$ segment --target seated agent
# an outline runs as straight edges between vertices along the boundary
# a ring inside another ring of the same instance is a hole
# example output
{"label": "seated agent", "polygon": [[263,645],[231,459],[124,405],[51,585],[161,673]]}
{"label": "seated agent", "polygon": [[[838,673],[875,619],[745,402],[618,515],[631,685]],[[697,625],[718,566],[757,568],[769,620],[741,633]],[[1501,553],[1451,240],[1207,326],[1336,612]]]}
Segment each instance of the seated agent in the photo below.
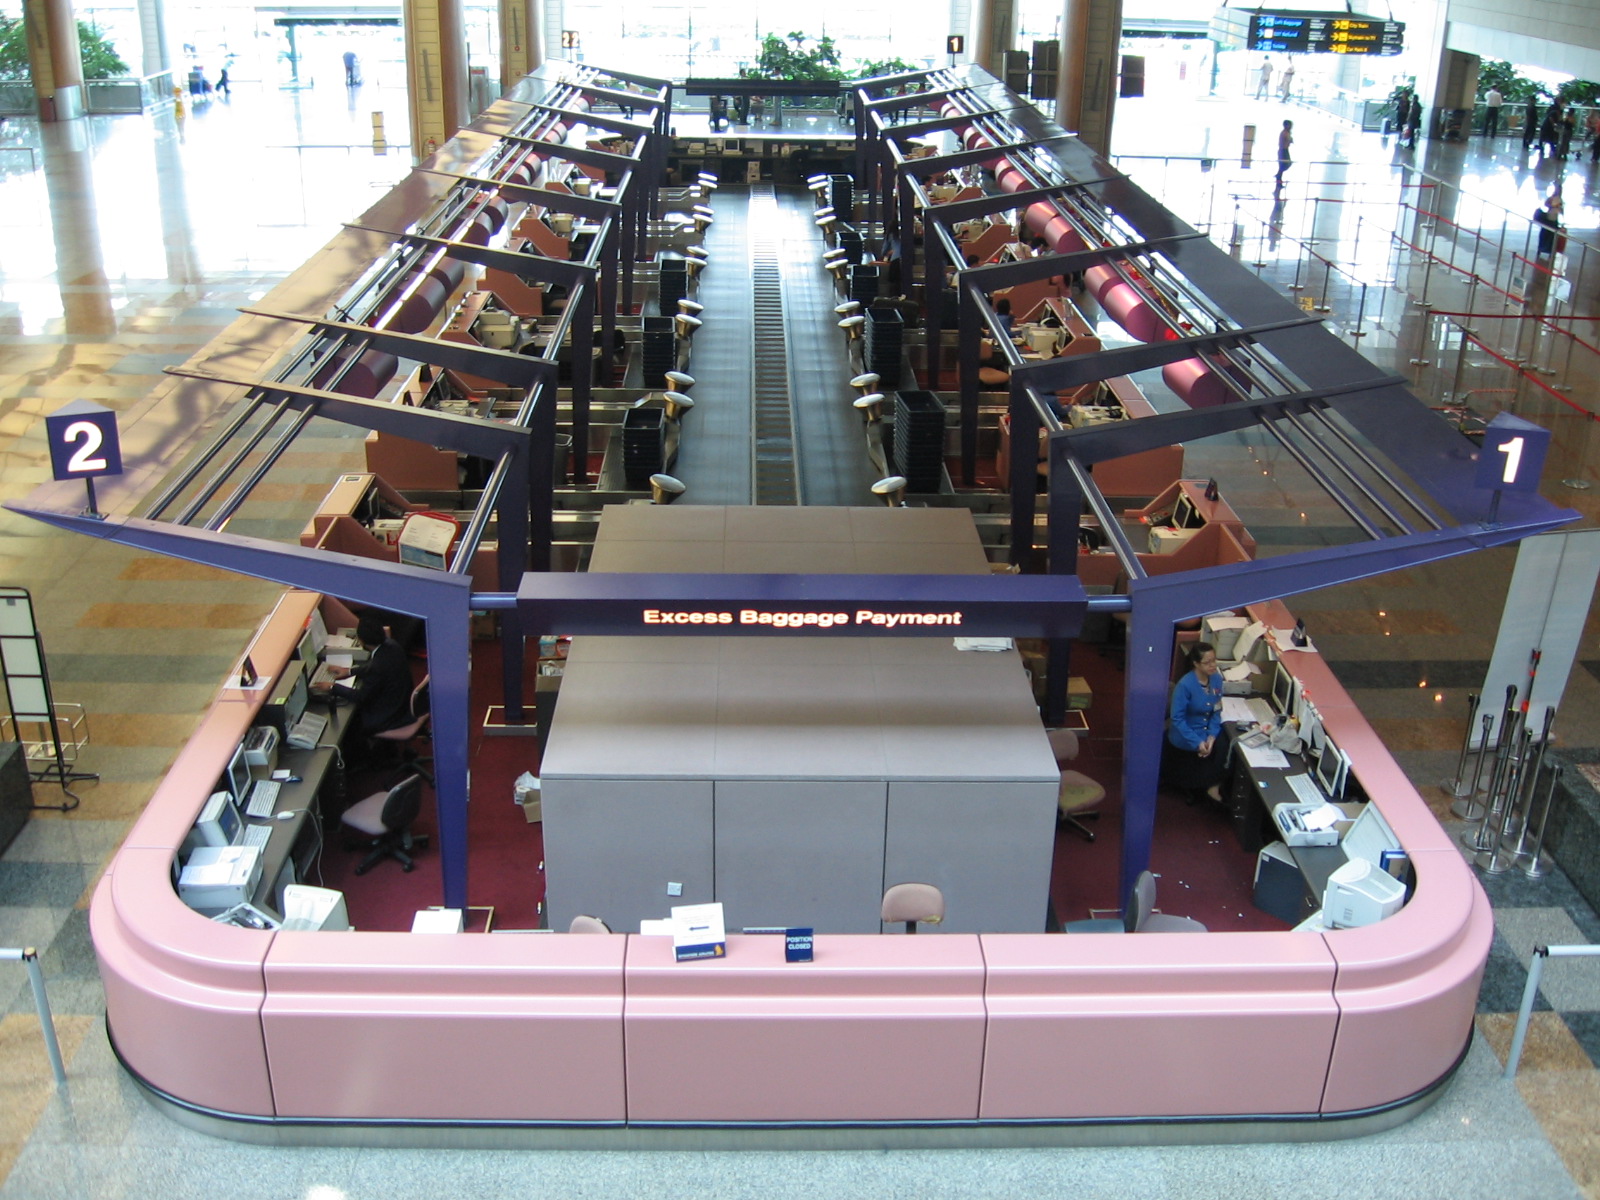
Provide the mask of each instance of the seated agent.
{"label": "seated agent", "polygon": [[1185,657],[1191,669],[1180,678],[1173,690],[1170,706],[1170,719],[1162,762],[1163,775],[1169,784],[1186,792],[1192,805],[1204,796],[1214,801],[1221,801],[1220,785],[1224,776],[1225,752],[1218,744],[1221,727],[1223,682],[1214,647],[1207,642],[1197,642],[1188,648]]}
{"label": "seated agent", "polygon": [[414,688],[407,654],[403,647],[388,635],[380,619],[369,613],[358,618],[357,639],[369,653],[368,660],[349,670],[334,668],[340,681],[349,676],[355,686],[341,682],[334,684],[334,691],[355,699],[363,732],[369,735],[406,725],[411,721],[410,700]]}

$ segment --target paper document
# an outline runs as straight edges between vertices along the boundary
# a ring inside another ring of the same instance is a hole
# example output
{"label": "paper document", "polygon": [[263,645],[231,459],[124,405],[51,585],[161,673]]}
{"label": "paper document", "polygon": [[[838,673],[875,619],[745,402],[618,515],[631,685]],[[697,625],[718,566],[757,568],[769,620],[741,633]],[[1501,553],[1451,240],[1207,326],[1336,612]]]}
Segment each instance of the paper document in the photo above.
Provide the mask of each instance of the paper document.
{"label": "paper document", "polygon": [[1012,639],[1003,637],[977,638],[958,637],[954,639],[955,649],[962,651],[1003,651],[1013,649],[1015,644]]}
{"label": "paper document", "polygon": [[1267,768],[1283,770],[1288,768],[1290,764],[1284,753],[1268,745],[1252,749],[1239,746],[1238,750],[1252,768]]}
{"label": "paper document", "polygon": [[1293,651],[1314,652],[1315,647],[1308,635],[1306,638],[1306,645],[1298,646],[1292,642],[1296,631],[1292,628],[1287,629],[1275,629],[1270,632],[1276,648],[1280,653]]}
{"label": "paper document", "polygon": [[1223,677],[1226,682],[1240,682],[1248,679],[1258,670],[1253,663],[1241,663],[1223,671]]}
{"label": "paper document", "polygon": [[1229,722],[1243,722],[1248,723],[1256,720],[1249,706],[1246,698],[1234,696],[1223,696],[1221,715],[1223,720]]}
{"label": "paper document", "polygon": [[353,655],[348,653],[326,653],[323,660],[328,666],[342,668],[348,670],[352,668],[354,663]]}
{"label": "paper document", "polygon": [[1344,813],[1332,803],[1325,803],[1318,808],[1308,810],[1301,812],[1301,822],[1309,830],[1321,830],[1330,828],[1339,821],[1346,819]]}
{"label": "paper document", "polygon": [[1247,617],[1228,615],[1226,616],[1210,616],[1205,619],[1205,623],[1213,630],[1243,630],[1250,623]]}

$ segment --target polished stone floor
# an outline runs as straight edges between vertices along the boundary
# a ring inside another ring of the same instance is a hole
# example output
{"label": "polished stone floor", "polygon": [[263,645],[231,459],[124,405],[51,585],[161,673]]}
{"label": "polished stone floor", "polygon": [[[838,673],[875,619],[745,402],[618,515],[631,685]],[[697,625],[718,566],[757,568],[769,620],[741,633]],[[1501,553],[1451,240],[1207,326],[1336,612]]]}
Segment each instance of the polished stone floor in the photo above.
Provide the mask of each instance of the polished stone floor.
{"label": "polished stone floor", "polygon": [[[0,1200],[114,1196],[342,1198],[553,1195],[974,1196],[1323,1197],[1355,1191],[1372,1200],[1600,1198],[1600,1136],[1595,1119],[1600,1030],[1600,982],[1577,965],[1551,980],[1516,1084],[1498,1078],[1524,962],[1535,941],[1592,941],[1600,924],[1560,874],[1536,885],[1517,875],[1488,881],[1499,924],[1478,1030],[1463,1070],[1437,1105],[1400,1129],[1352,1142],[1085,1150],[700,1153],[469,1152],[257,1148],[216,1141],[182,1130],[148,1108],[117,1069],[103,1034],[103,1004],[87,930],[87,898],[104,865],[277,592],[270,586],[53,532],[0,512],[0,581],[32,589],[59,698],[87,706],[93,731],[82,765],[101,774],[72,814],[42,812],[0,861],[0,944],[40,948],[71,1076],[64,1090],[52,1087],[24,978],[15,968],[0,977]],[[161,366],[183,361],[405,171],[402,158],[371,153],[369,109],[393,108],[394,96],[258,92],[239,85],[233,97],[185,117],[91,119],[66,130],[8,120],[0,138],[0,499],[24,495],[47,471],[39,418],[81,396],[121,409],[136,404],[159,382]],[[1481,678],[1503,599],[1512,552],[1500,551],[1303,597],[1295,602],[1347,685],[1427,795],[1444,809],[1437,781],[1453,769],[1468,691]],[[1259,485],[1234,484],[1229,496],[1276,545],[1337,537],[1332,514],[1289,507],[1269,463]],[[1343,158],[1352,177],[1392,179],[1397,151],[1381,139],[1297,110],[1306,163]],[[284,521],[337,470],[359,461],[359,445],[331,434],[297,442],[294,484],[278,497]],[[1435,170],[1470,187],[1499,177],[1504,147],[1486,155],[1478,146],[1419,150]],[[1575,670],[1561,728],[1591,732],[1600,713],[1600,681]],[[1259,446],[1197,447],[1193,463],[1238,468]],[[1405,353],[1405,303],[1395,304],[1391,335],[1373,337],[1375,357]],[[1139,141],[1161,116],[1128,106],[1125,140]],[[1587,188],[1574,183],[1568,223],[1594,226]],[[1216,140],[1235,137],[1238,110],[1204,114]],[[1569,470],[1593,479],[1596,461],[1585,454]]]}

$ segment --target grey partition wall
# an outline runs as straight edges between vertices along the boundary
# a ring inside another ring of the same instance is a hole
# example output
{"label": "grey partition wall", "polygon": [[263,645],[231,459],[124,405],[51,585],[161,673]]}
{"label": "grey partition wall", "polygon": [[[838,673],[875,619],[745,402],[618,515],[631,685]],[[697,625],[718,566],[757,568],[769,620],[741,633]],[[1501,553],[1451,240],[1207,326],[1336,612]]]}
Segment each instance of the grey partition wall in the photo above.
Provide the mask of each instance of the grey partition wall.
{"label": "grey partition wall", "polygon": [[[1033,932],[1044,928],[1059,776],[1017,653],[960,651],[948,632],[913,638],[579,637],[572,646],[542,766],[548,906],[554,929],[585,911],[624,931],[679,904],[713,897],[726,905],[727,925],[808,925],[827,932],[876,932],[881,894],[889,884],[917,880],[937,883],[947,893],[948,930]],[[988,566],[970,514],[963,510],[631,506],[605,510],[590,569],[600,571],[786,572],[987,574]],[[667,894],[668,883],[683,885],[682,898]]]}

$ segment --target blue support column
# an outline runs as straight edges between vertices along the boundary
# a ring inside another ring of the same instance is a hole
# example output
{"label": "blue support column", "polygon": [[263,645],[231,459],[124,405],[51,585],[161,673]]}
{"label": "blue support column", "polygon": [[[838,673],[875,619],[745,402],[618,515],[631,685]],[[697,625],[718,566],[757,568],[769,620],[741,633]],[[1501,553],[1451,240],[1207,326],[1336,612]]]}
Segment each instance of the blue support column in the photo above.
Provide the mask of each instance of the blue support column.
{"label": "blue support column", "polygon": [[426,616],[426,638],[429,658],[431,717],[435,765],[437,813],[444,907],[464,909],[468,903],[468,750],[470,730],[470,625],[469,592],[431,596],[430,611]]}
{"label": "blue support column", "polygon": [[1174,637],[1174,617],[1162,606],[1163,595],[1146,596],[1136,580],[1129,585],[1134,604],[1127,631],[1123,785],[1123,835],[1118,901],[1125,902],[1135,877],[1148,866],[1153,838]]}

